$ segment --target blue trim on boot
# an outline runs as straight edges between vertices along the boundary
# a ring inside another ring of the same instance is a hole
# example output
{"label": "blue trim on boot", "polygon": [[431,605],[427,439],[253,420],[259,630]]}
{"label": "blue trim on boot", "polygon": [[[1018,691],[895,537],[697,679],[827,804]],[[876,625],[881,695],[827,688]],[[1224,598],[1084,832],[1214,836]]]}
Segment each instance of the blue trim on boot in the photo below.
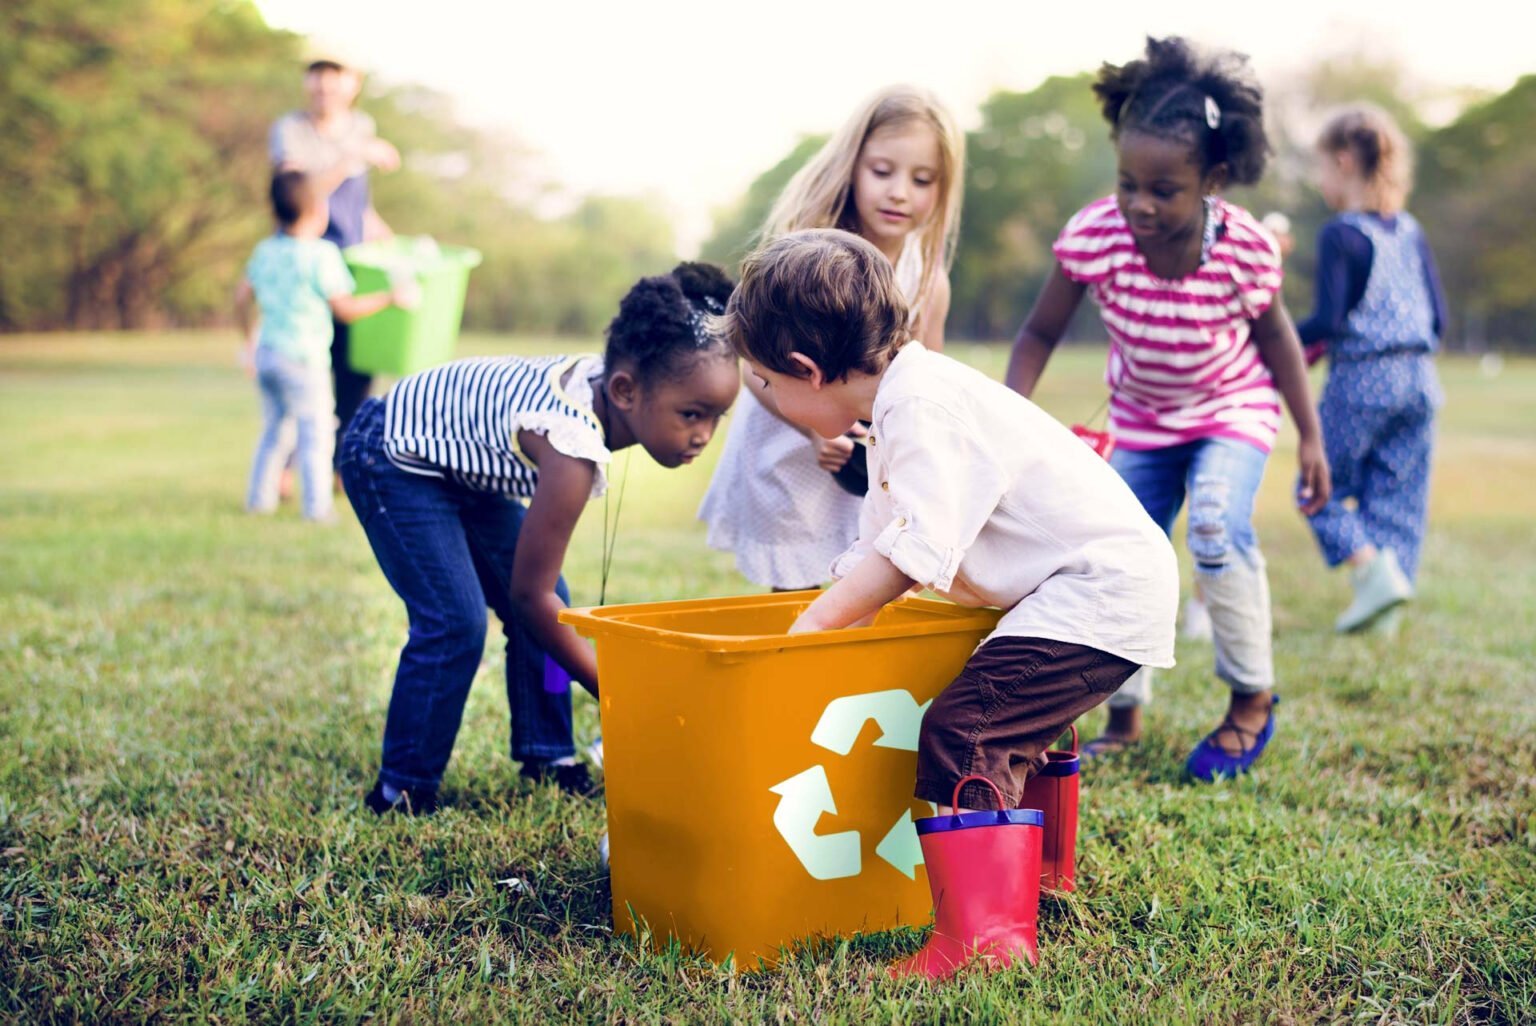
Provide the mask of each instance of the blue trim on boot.
{"label": "blue trim on boot", "polygon": [[[1273,697],[1271,707],[1264,727],[1256,734],[1237,727],[1228,720],[1201,740],[1190,753],[1186,761],[1186,770],[1191,777],[1201,782],[1213,782],[1221,777],[1231,778],[1247,772],[1262,754],[1274,734],[1275,724],[1274,708],[1281,701],[1278,695]],[[1215,736],[1223,730],[1231,730],[1254,738],[1253,744],[1245,749],[1241,755],[1234,756],[1225,751],[1215,740]]]}

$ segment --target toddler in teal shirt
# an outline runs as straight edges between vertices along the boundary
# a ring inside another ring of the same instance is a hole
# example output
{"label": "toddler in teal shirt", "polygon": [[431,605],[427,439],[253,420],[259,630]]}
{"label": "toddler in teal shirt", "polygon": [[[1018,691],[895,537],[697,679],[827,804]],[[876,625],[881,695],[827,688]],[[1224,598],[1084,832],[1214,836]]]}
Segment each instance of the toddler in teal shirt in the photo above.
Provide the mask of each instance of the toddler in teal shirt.
{"label": "toddler in teal shirt", "polygon": [[[329,479],[334,401],[329,377],[333,318],[349,323],[392,305],[407,305],[411,298],[399,290],[354,296],[355,283],[336,245],[323,237],[328,217],[326,203],[303,172],[283,171],[273,177],[270,195],[279,231],[257,244],[235,297],[240,323],[247,338],[263,408],[264,424],[252,467],[246,503],[250,512],[269,513],[277,506],[277,481],[287,455],[281,441],[285,424],[292,421],[297,429],[297,459],[303,491],[303,512],[306,519],[324,521],[332,518],[332,490]],[[259,330],[253,330],[252,297],[260,312]]]}

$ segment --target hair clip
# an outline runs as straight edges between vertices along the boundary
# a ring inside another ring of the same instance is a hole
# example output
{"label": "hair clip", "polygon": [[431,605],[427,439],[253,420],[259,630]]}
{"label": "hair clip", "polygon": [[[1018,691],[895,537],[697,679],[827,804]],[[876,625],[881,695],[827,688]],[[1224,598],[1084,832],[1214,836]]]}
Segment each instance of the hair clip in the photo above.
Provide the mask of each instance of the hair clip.
{"label": "hair clip", "polygon": [[1205,98],[1204,110],[1206,123],[1210,129],[1215,130],[1219,128],[1221,123],[1221,111],[1215,100],[1208,94]]}

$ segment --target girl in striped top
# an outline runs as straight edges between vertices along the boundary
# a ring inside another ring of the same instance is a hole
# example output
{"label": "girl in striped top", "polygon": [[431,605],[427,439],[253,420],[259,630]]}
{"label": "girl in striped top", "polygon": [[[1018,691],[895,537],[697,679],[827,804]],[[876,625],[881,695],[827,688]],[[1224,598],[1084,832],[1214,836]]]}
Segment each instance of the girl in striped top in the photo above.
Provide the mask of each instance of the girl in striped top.
{"label": "girl in striped top", "polygon": [[[1232,689],[1228,715],[1191,753],[1186,766],[1198,780],[1244,772],[1260,754],[1274,732],[1270,602],[1265,564],[1250,521],[1254,497],[1279,426],[1282,396],[1300,434],[1298,505],[1310,515],[1329,497],[1329,477],[1299,341],[1279,295],[1282,265],[1274,242],[1248,212],[1218,197],[1226,183],[1253,184],[1262,176],[1268,148],[1263,124],[1261,91],[1240,54],[1200,54],[1182,39],[1148,40],[1145,58],[1120,66],[1105,65],[1094,87],[1118,150],[1117,194],[1091,204],[1071,219],[1053,247],[1057,263],[1014,343],[1008,384],[1028,396],[1086,292],[1098,305],[1109,336],[1110,425],[1119,442],[1111,461],[1165,532],[1188,499],[1188,544],[1212,623],[1216,674]],[[1102,752],[1135,743],[1141,734],[1141,708],[1150,698],[1150,670],[1142,669],[1111,699],[1108,727],[1088,750]]]}
{"label": "girl in striped top", "polygon": [[574,759],[569,680],[598,693],[593,651],[556,618],[569,599],[560,571],[572,532],[588,500],[604,494],[611,452],[639,443],[661,466],[677,467],[699,456],[740,387],[737,360],[727,344],[707,327],[710,316],[721,313],[733,287],[724,273],[707,264],[682,264],[669,275],[643,279],[627,293],[608,331],[604,356],[463,359],[405,378],[383,398],[366,401],[346,431],[339,468],[347,494],[388,581],[405,604],[411,628],[398,665],[385,728],[381,771],[365,803],[374,811],[432,812],[483,649],[488,607],[497,611],[506,637],[506,681],[512,713],[512,754],[529,778],[550,779],[569,792],[589,791],[588,771]]}

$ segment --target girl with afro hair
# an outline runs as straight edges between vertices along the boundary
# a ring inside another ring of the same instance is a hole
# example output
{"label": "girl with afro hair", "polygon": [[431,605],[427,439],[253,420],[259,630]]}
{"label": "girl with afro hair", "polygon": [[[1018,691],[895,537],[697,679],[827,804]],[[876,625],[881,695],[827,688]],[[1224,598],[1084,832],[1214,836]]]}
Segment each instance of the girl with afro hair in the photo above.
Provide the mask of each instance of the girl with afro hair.
{"label": "girl with afro hair", "polygon": [[668,274],[643,279],[630,289],[608,329],[605,355],[473,358],[456,361],[402,379],[383,397],[365,401],[346,432],[339,463],[343,485],[385,576],[407,608],[410,634],[400,656],[384,732],[382,767],[365,804],[375,812],[431,813],[483,650],[488,607],[496,611],[506,638],[506,681],[512,716],[511,751],[524,776],[579,793],[592,788],[586,767],[574,758],[569,679],[597,694],[598,678],[593,650],[556,618],[570,598],[560,573],[571,535],[589,499],[604,495],[612,452],[638,444],[660,465],[671,468],[693,461],[708,443],[739,390],[738,363],[729,345],[709,327],[732,293],[732,282],[715,266],[684,263]]}
{"label": "girl with afro hair", "polygon": [[[1191,752],[1185,767],[1198,780],[1243,773],[1258,758],[1274,732],[1271,615],[1266,567],[1251,521],[1254,498],[1279,428],[1282,396],[1299,433],[1298,506],[1310,516],[1330,498],[1329,474],[1297,334],[1280,298],[1282,264],[1273,238],[1247,211],[1221,198],[1224,186],[1258,182],[1268,153],[1261,90],[1241,54],[1203,53],[1177,37],[1148,40],[1143,58],[1102,68],[1094,88],[1118,151],[1117,193],[1091,204],[1071,218],[1053,247],[1057,263],[1014,342],[1007,383],[1028,396],[1086,292],[1094,298],[1109,336],[1110,427],[1117,443],[1110,460],[1157,523],[1168,533],[1188,500],[1188,545],[1212,623],[1216,675],[1231,689],[1227,715]],[[1150,700],[1150,670],[1144,667],[1110,699],[1106,732],[1084,748],[1090,755],[1123,748],[1140,740],[1142,707]]]}

